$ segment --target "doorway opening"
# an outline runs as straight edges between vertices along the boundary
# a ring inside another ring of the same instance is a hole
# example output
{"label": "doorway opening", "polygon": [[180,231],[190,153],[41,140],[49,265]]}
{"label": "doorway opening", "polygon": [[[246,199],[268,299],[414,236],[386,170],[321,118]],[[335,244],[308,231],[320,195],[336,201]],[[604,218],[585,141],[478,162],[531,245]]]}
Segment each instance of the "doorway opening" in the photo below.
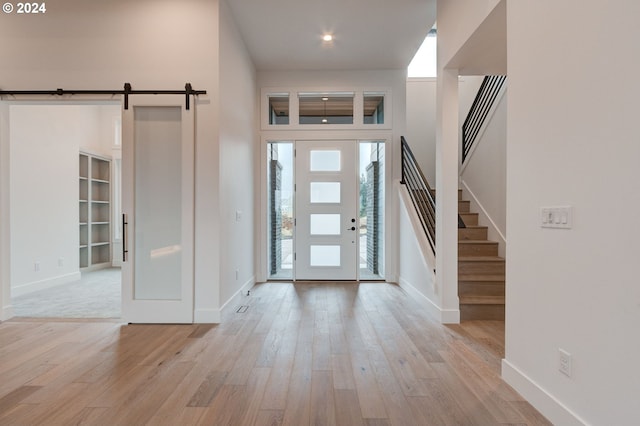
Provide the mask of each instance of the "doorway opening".
{"label": "doorway opening", "polygon": [[285,141],[269,142],[267,146],[267,277],[272,280],[382,280],[384,276],[384,224],[385,190],[384,155],[385,141],[361,141],[347,140],[343,141]]}
{"label": "doorway opening", "polygon": [[15,102],[9,104],[9,175],[10,187],[9,204],[11,268],[10,285],[13,316],[20,317],[77,318],[121,318],[121,272],[117,255],[121,242],[121,232],[117,219],[120,214],[121,102],[65,103],[43,102]]}

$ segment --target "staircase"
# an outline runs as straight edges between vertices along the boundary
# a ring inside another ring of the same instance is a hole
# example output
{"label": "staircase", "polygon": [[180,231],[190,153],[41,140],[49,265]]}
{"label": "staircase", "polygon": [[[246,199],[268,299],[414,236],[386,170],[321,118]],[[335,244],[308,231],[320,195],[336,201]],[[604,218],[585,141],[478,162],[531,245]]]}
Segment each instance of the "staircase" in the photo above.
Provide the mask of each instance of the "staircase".
{"label": "staircase", "polygon": [[[470,211],[470,202],[462,199],[462,190],[458,189],[458,213],[459,217],[458,240],[458,290],[460,317],[461,321],[474,320],[505,320],[505,260],[498,256],[498,243],[487,239],[487,226],[478,226],[478,214]],[[430,187],[420,169],[404,137],[401,140],[402,183],[406,186],[432,249],[435,255],[435,200],[436,191]]]}
{"label": "staircase", "polygon": [[458,208],[459,214],[466,227],[458,229],[458,290],[461,321],[472,320],[505,320],[505,259],[498,256],[498,243],[487,239],[487,226],[478,226],[478,214],[470,211],[470,202],[462,199],[462,190],[458,190]]}

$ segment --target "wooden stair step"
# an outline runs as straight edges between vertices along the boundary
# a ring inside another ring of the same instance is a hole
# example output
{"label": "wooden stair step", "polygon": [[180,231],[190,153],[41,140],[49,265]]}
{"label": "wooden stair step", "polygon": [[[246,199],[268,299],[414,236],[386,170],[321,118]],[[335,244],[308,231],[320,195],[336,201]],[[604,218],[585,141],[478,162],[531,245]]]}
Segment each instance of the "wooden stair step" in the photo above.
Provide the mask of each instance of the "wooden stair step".
{"label": "wooden stair step", "polygon": [[496,256],[458,256],[458,260],[462,260],[472,262],[504,262],[504,257]]}
{"label": "wooden stair step", "polygon": [[505,304],[460,304],[460,321],[483,320],[494,320],[505,321]]}
{"label": "wooden stair step", "polygon": [[473,295],[465,295],[463,296],[459,296],[459,300],[461,305],[496,305],[505,304],[505,296],[497,296],[489,295],[485,296]]}
{"label": "wooden stair step", "polygon": [[505,282],[505,274],[458,274],[458,281],[473,282]]}
{"label": "wooden stair step", "polygon": [[467,225],[466,228],[458,228],[458,237],[459,241],[464,240],[487,240],[488,227],[484,226],[479,226]]}
{"label": "wooden stair step", "polygon": [[468,212],[466,213],[459,213],[459,214],[463,221],[466,226],[477,226],[478,224],[478,213],[474,213]]}
{"label": "wooden stair step", "polygon": [[458,283],[458,293],[459,297],[468,296],[496,296],[505,297],[505,283],[498,281],[463,281]]}
{"label": "wooden stair step", "polygon": [[496,256],[458,256],[458,271],[460,275],[469,274],[488,274],[492,275],[503,274],[505,273],[505,262],[503,258]]}
{"label": "wooden stair step", "polygon": [[458,213],[466,227],[458,229],[458,289],[460,316],[461,321],[478,320],[505,320],[505,259],[498,256],[499,245],[496,241],[488,241],[488,227],[478,225],[478,214],[470,212],[470,202],[462,199],[462,194],[459,190]]}
{"label": "wooden stair step", "polygon": [[498,256],[498,243],[493,241],[483,240],[460,240],[458,243],[458,252],[459,256],[473,255],[486,256]]}
{"label": "wooden stair step", "polygon": [[505,259],[501,257],[497,256],[459,256],[459,261],[481,262],[504,262]]}

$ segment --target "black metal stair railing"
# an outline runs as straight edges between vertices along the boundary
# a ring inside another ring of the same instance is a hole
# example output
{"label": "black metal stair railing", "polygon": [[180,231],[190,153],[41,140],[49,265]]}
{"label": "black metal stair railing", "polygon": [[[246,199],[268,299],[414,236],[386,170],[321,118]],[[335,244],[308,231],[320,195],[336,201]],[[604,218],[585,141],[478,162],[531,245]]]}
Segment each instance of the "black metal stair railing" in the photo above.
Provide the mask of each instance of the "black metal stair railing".
{"label": "black metal stair railing", "polygon": [[506,76],[485,76],[462,127],[462,164],[466,160],[477,137],[506,79]]}
{"label": "black metal stair railing", "polygon": [[436,219],[435,200],[432,190],[424,176],[405,138],[401,136],[401,142],[402,184],[406,185],[407,189],[433,252],[435,253],[435,239]]}

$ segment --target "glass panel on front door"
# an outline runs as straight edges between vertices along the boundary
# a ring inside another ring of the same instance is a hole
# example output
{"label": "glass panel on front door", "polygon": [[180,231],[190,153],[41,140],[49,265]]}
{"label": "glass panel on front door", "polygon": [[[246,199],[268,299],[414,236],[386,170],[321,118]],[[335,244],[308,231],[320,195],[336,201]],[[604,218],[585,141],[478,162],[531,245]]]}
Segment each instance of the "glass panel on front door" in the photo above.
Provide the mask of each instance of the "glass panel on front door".
{"label": "glass panel on front door", "polygon": [[341,267],[341,246],[337,245],[310,245],[310,266],[315,267]]}
{"label": "glass panel on front door", "polygon": [[341,171],[340,151],[336,150],[314,150],[310,152],[310,171],[314,172],[331,171]]}
{"label": "glass panel on front door", "polygon": [[310,235],[340,235],[341,231],[340,227],[341,219],[341,214],[310,214]]}
{"label": "glass panel on front door", "polygon": [[341,202],[341,193],[340,195],[341,186],[341,182],[310,182],[310,203],[317,204],[329,203],[338,204]]}

